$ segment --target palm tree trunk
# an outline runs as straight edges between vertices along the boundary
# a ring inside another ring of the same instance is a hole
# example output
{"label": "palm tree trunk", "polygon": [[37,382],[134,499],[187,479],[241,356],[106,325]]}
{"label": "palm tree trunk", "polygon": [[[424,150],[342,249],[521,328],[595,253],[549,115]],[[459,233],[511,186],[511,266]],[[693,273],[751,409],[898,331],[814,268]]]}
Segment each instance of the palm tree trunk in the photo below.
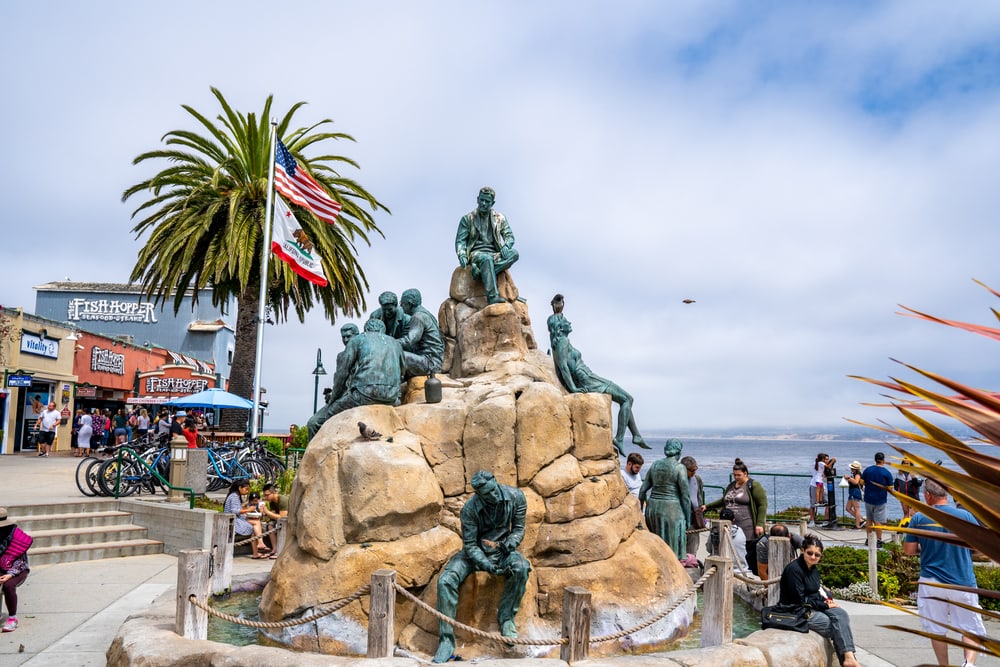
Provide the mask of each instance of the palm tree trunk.
{"label": "palm tree trunk", "polygon": [[[237,300],[237,317],[233,360],[230,370],[228,391],[253,401],[253,386],[256,358],[256,342],[257,328],[260,309],[259,286],[252,279],[246,288],[242,291]],[[223,410],[220,419],[220,429],[226,431],[249,431],[248,410]]]}

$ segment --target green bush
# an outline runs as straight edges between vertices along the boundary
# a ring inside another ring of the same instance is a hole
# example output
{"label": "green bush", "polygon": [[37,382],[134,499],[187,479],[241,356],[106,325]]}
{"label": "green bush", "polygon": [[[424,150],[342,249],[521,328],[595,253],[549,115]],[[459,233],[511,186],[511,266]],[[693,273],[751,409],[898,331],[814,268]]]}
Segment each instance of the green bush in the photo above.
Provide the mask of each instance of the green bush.
{"label": "green bush", "polygon": [[[993,591],[1000,591],[1000,567],[983,565],[976,565],[974,568],[978,588]],[[985,609],[993,611],[1000,611],[1000,599],[989,598],[980,596],[980,605]]]}
{"label": "green bush", "polygon": [[[919,561],[914,557],[906,556],[898,545],[890,544],[878,552],[878,592],[881,597],[887,599],[909,596],[915,589],[913,584],[919,576]],[[818,566],[823,584],[830,589],[845,589],[858,582],[868,582],[868,554],[866,550],[845,546],[833,546],[825,549],[823,557]]]}
{"label": "green bush", "polygon": [[283,460],[284,456],[284,441],[280,438],[268,436],[264,436],[260,438],[264,444],[267,451]]}

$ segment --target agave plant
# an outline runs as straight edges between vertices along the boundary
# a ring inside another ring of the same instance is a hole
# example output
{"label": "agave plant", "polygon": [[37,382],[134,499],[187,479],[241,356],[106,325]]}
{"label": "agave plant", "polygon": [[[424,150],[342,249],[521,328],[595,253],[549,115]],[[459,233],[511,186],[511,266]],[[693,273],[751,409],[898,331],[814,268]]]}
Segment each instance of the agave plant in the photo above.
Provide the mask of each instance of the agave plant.
{"label": "agave plant", "polygon": [[[896,465],[938,481],[946,487],[957,502],[977,519],[978,523],[969,522],[890,489],[890,493],[903,503],[929,516],[951,532],[945,533],[903,528],[893,530],[946,541],[977,550],[995,561],[1000,561],[1000,505],[994,500],[1000,496],[1000,459],[964,442],[918,414],[930,412],[948,417],[973,430],[978,443],[1000,447],[1000,394],[970,387],[940,375],[898,361],[902,366],[945,389],[933,390],[895,378],[885,381],[856,376],[851,377],[891,390],[888,404],[868,404],[896,409],[916,430],[897,428],[884,421],[876,425],[849,420],[913,442],[925,444],[939,451],[957,466],[956,470],[912,453],[905,446],[890,444],[910,463]],[[1000,341],[1000,328],[943,319],[903,306],[905,315],[969,331]],[[962,641],[900,626],[887,626],[896,629],[966,648]],[[1000,657],[1000,639],[977,635],[983,652]],[[983,596],[998,597],[996,592],[966,588]],[[1000,620],[1000,614],[984,610],[984,615]],[[1000,293],[976,281],[999,299]],[[1000,312],[991,308],[995,317],[1000,321]],[[961,588],[940,584],[947,588]]]}

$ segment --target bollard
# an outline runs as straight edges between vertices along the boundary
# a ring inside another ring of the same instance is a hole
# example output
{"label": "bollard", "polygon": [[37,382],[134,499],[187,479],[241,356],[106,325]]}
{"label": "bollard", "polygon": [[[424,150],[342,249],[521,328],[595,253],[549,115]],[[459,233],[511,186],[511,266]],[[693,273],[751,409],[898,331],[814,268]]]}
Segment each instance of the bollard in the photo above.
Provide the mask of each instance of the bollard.
{"label": "bollard", "polygon": [[[170,446],[169,480],[171,487],[184,487],[187,473],[187,456],[188,450],[187,441],[182,435],[176,435],[171,439]],[[173,501],[182,501],[186,499],[185,493],[177,488],[170,488],[168,494],[168,500]]]}
{"label": "bollard", "polygon": [[213,596],[220,597],[228,596],[231,590],[232,569],[233,565],[234,525],[234,515],[226,513],[219,513],[213,516],[211,551],[212,561],[210,590]]}
{"label": "bollard", "polygon": [[191,603],[187,598],[193,594],[199,601],[206,601],[209,585],[209,570],[210,552],[204,548],[194,550],[181,550],[178,554],[175,632],[186,639],[207,640],[208,614]]}
{"label": "bollard", "polygon": [[372,574],[370,593],[370,611],[368,621],[368,631],[367,658],[385,658],[392,657],[394,648],[394,620],[396,571],[387,569],[379,569]]}
{"label": "bollard", "polygon": [[799,524],[799,534],[804,537],[808,532],[808,523],[806,519],[800,519]]}
{"label": "bollard", "polygon": [[869,523],[869,526],[866,533],[868,546],[868,569],[869,581],[872,592],[877,595],[878,591],[877,562],[878,548],[875,534]]}
{"label": "bollard", "polygon": [[724,536],[731,535],[731,522],[727,520],[712,520],[712,527],[719,540],[719,545],[718,556],[729,559],[731,561],[735,560],[735,556],[732,539],[725,539]]}
{"label": "bollard", "polygon": [[590,635],[590,624],[592,612],[591,601],[591,593],[586,589],[576,586],[571,586],[564,588],[562,618],[562,637],[568,639],[568,643],[560,647],[560,658],[568,663],[587,660],[588,656]]}
{"label": "bollard", "polygon": [[[768,579],[778,578],[782,573],[791,560],[791,538],[770,536],[768,540]],[[780,582],[768,586],[766,606],[778,605],[780,595]]]}
{"label": "bollard", "polygon": [[287,538],[288,522],[287,517],[282,517],[276,520],[276,531],[274,534],[274,545],[275,549],[274,553],[279,554],[283,552]]}
{"label": "bollard", "polygon": [[706,571],[715,565],[717,572],[705,582],[703,589],[703,613],[701,639],[701,647],[718,646],[732,642],[733,592],[733,565],[732,560],[715,556],[711,556],[706,559],[705,566]]}

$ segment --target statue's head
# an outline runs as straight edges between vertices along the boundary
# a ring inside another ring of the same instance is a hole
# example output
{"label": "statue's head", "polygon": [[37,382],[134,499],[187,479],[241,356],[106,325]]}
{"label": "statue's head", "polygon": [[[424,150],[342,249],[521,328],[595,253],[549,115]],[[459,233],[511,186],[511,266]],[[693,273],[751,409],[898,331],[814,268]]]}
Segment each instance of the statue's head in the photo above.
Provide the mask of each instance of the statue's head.
{"label": "statue's head", "polygon": [[502,494],[500,490],[499,485],[491,471],[480,470],[475,473],[471,480],[471,484],[475,492],[482,500],[488,504],[493,505],[499,502],[502,498]]}
{"label": "statue's head", "polygon": [[547,325],[550,339],[558,337],[561,332],[561,320],[564,318],[558,314],[552,314],[547,319]]}
{"label": "statue's head", "polygon": [[374,318],[370,318],[366,323],[364,328],[366,333],[370,333],[372,332],[385,334],[385,324],[381,320]]}
{"label": "statue's head", "polygon": [[352,338],[360,334],[357,326],[351,322],[342,326],[340,330],[343,344],[347,344],[350,340]]}
{"label": "statue's head", "polygon": [[379,295],[379,303],[384,316],[390,318],[394,318],[396,313],[396,308],[398,303],[396,294],[390,291],[385,291]]}
{"label": "statue's head", "polygon": [[401,296],[400,303],[403,310],[407,315],[411,315],[422,302],[422,296],[418,289],[411,288],[404,291]]}
{"label": "statue's head", "polygon": [[481,212],[486,212],[491,209],[495,201],[495,193],[494,189],[486,185],[485,187],[481,188],[477,199],[478,209]]}
{"label": "statue's head", "polygon": [[683,444],[679,438],[669,438],[664,445],[664,455],[668,457],[676,457],[682,452]]}

